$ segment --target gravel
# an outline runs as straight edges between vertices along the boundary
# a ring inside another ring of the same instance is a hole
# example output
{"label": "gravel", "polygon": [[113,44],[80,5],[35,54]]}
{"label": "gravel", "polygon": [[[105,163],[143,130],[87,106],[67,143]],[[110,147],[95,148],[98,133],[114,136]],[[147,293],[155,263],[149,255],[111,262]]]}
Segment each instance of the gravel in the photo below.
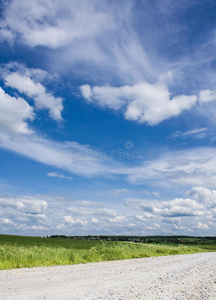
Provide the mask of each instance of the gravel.
{"label": "gravel", "polygon": [[216,300],[216,252],[208,253],[180,255],[118,261],[94,263],[66,266],[29,268],[8,270],[0,271],[0,299],[39,300],[45,299],[54,300],[81,300],[90,299],[94,300],[101,299],[125,300],[138,299],[157,300],[164,299],[171,300],[200,299]]}

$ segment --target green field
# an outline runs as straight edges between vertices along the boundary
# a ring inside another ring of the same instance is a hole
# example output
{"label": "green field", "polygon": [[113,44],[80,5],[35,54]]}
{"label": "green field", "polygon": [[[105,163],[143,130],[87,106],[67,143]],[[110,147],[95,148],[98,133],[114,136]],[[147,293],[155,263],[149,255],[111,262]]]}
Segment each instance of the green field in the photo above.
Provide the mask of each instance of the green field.
{"label": "green field", "polygon": [[89,249],[93,247],[101,241],[94,240],[90,240],[68,239],[54,239],[50,238],[34,237],[30,236],[30,237],[23,236],[3,235],[0,234],[0,246],[6,244],[14,246],[27,246],[25,247],[34,246],[44,246],[53,247],[57,246],[66,248],[79,249]]}
{"label": "green field", "polygon": [[13,236],[5,235],[0,235],[0,269],[7,269],[28,267],[47,266],[62,265],[83,263],[125,259],[149,257],[154,256],[184,254],[211,251],[216,251],[216,245],[214,244],[190,245],[166,244],[141,244],[128,242],[112,241],[85,240],[73,239],[57,239],[34,237]]}

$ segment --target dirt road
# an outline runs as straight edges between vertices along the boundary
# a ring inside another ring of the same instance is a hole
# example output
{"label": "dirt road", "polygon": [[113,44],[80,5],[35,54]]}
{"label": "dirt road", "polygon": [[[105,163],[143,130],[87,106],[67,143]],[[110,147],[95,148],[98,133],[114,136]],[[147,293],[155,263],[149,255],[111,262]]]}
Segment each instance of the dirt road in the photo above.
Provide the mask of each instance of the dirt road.
{"label": "dirt road", "polygon": [[165,299],[169,300],[174,299],[205,299],[216,300],[216,253],[203,253],[201,254],[180,255],[119,261],[96,263],[81,265],[51,267],[9,270],[0,271],[0,299],[39,300],[45,299],[54,300],[64,300],[107,299],[124,300],[139,299],[154,300]]}

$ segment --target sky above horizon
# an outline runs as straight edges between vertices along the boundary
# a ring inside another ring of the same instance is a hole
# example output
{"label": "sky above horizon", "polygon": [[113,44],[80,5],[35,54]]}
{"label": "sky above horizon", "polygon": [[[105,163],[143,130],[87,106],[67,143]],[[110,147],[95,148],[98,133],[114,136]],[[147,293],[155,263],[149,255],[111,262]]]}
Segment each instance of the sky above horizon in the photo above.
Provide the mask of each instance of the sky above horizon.
{"label": "sky above horizon", "polygon": [[79,235],[174,235],[215,235],[216,223],[216,89],[216,2],[212,0],[156,0],[101,0],[49,0],[43,1],[8,0],[0,2],[0,203],[0,233],[44,236],[54,234]]}

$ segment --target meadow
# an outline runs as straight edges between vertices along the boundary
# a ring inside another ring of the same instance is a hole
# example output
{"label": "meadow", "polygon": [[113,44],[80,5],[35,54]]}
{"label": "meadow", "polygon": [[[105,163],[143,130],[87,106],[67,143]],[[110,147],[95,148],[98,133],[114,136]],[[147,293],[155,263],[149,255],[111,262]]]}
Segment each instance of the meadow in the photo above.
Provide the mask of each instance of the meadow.
{"label": "meadow", "polygon": [[117,241],[82,240],[76,239],[56,239],[36,237],[10,236],[8,235],[0,235],[0,270],[6,269],[43,266],[66,265],[84,263],[117,260],[150,257],[155,256],[170,255],[185,254],[211,251],[215,251],[215,245],[192,245],[166,244],[143,244],[127,242]]}

